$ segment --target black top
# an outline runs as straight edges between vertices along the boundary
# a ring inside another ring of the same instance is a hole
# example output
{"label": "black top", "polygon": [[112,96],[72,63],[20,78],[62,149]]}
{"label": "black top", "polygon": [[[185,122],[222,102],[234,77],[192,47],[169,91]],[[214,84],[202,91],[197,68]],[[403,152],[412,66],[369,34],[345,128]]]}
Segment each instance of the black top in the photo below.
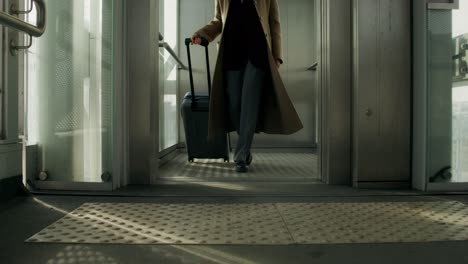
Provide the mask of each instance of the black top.
{"label": "black top", "polygon": [[258,15],[253,0],[231,0],[229,11],[224,31],[224,70],[239,70],[243,68],[249,60],[255,66],[259,68],[266,69],[268,64],[267,49],[267,44],[265,35]]}

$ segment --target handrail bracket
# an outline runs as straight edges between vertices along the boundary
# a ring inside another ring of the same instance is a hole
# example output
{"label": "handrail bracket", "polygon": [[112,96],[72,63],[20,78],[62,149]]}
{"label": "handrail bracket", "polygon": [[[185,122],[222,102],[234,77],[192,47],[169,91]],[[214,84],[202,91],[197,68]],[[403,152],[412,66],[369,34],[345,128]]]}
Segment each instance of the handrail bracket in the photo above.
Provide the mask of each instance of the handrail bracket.
{"label": "handrail bracket", "polygon": [[[43,35],[45,31],[46,27],[46,6],[44,0],[30,0],[31,4],[28,10],[23,11],[17,10],[13,4],[10,8],[10,13],[14,14],[12,15],[5,12],[0,12],[0,24],[14,29],[25,33],[29,35],[29,44],[24,46],[18,46],[13,39],[10,42],[10,53],[14,56],[18,54],[18,50],[22,50],[30,48],[32,45],[32,37],[39,37]],[[14,15],[25,14],[31,13],[33,9],[33,5],[36,5],[37,13],[37,21],[36,25],[30,24],[22,20]]]}

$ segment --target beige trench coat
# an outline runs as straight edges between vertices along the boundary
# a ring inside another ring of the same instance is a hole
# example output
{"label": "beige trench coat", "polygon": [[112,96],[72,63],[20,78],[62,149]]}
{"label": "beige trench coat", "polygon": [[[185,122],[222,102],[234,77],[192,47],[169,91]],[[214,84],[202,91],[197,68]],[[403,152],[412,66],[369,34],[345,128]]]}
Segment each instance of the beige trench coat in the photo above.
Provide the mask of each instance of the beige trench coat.
{"label": "beige trench coat", "polygon": [[[281,134],[285,135],[292,134],[304,128],[295,109],[287,93],[283,82],[276,66],[276,60],[282,61],[281,32],[279,13],[279,8],[277,0],[254,0],[255,5],[266,37],[269,48],[269,63],[270,73],[263,90],[262,101],[258,118],[257,127],[256,131],[271,134]],[[223,37],[221,37],[217,62],[214,75],[210,103],[208,137],[211,139],[226,132],[231,132],[235,129],[228,122],[227,100],[226,98],[223,65],[223,58],[224,48]],[[229,8],[230,0],[215,0],[215,17],[208,25],[197,31],[197,34],[205,38],[211,42],[219,35],[223,32]]]}

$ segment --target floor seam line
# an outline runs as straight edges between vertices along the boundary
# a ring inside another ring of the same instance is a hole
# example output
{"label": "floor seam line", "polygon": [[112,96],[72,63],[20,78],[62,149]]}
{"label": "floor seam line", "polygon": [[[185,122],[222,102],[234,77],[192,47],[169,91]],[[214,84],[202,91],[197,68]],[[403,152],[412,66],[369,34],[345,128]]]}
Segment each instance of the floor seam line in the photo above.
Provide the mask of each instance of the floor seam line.
{"label": "floor seam line", "polygon": [[275,209],[278,213],[286,229],[287,230],[293,244],[294,245],[298,244],[298,243],[295,239],[287,223],[282,214],[280,209],[278,208],[277,204],[275,203],[273,204]]}

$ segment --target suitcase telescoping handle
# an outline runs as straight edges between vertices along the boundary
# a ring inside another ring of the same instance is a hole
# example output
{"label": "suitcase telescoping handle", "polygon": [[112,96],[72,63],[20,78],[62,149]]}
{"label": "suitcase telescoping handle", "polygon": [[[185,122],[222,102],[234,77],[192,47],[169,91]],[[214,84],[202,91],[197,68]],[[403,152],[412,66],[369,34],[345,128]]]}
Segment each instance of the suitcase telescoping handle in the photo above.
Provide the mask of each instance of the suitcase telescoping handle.
{"label": "suitcase telescoping handle", "polygon": [[[188,59],[189,68],[190,80],[191,93],[192,101],[192,107],[196,104],[195,91],[193,77],[193,72],[191,56],[190,50],[190,46],[192,43],[192,39],[190,38],[186,38],[185,43],[187,49]],[[210,97],[211,91],[211,77],[210,68],[209,57],[209,53],[208,49],[209,41],[204,38],[200,38],[202,39],[201,45],[205,47],[206,58],[207,70],[208,89],[208,93]]]}

